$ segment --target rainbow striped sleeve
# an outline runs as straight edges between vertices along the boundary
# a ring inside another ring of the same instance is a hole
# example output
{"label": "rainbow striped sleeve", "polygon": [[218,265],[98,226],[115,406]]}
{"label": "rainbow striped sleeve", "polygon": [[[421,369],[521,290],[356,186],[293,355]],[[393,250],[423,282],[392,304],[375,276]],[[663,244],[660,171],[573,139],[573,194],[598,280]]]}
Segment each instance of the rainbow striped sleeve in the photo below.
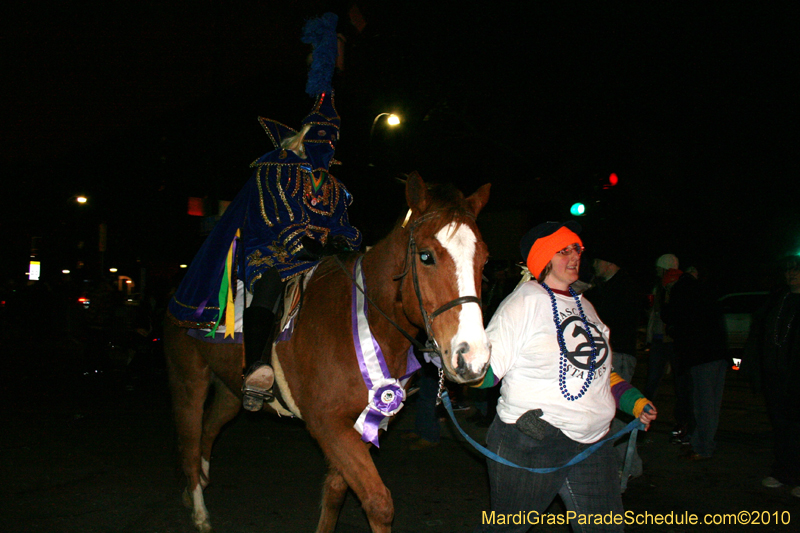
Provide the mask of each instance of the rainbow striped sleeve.
{"label": "rainbow striped sleeve", "polygon": [[641,414],[644,408],[650,401],[637,389],[624,380],[617,374],[617,373],[612,372],[610,378],[611,391],[614,397],[618,409],[619,409],[638,418]]}
{"label": "rainbow striped sleeve", "polygon": [[501,381],[494,376],[493,370],[490,365],[482,381],[470,386],[482,389],[486,388],[490,388],[497,385]]}

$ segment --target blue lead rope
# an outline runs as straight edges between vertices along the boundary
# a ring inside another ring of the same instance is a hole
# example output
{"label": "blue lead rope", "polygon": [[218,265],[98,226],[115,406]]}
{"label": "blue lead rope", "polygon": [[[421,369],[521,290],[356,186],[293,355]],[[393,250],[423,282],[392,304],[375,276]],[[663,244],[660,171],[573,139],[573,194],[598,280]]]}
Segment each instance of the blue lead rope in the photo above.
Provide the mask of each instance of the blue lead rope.
{"label": "blue lead rope", "polygon": [[468,435],[464,431],[457,422],[452,407],[448,392],[446,389],[442,391],[441,398],[448,413],[455,426],[463,437],[477,450],[486,457],[507,466],[515,468],[520,468],[533,473],[550,473],[573,465],[585,459],[604,444],[609,441],[613,441],[634,430],[644,429],[644,424],[637,419],[633,420],[624,428],[614,435],[597,442],[587,448],[564,465],[556,467],[542,468],[530,468],[517,465],[503,458],[479,444]]}

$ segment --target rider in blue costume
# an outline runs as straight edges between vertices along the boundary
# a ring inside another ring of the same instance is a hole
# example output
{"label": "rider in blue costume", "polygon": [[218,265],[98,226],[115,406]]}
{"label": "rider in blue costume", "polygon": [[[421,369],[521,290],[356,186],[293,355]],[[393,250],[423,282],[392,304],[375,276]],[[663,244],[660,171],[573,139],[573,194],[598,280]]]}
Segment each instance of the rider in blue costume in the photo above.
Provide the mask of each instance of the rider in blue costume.
{"label": "rider in blue costume", "polygon": [[[211,330],[204,336],[213,341],[225,342],[234,333],[236,299],[244,297],[243,327],[246,365],[249,369],[243,384],[243,404],[247,410],[260,411],[264,401],[272,400],[273,370],[269,364],[277,311],[285,282],[315,266],[324,254],[358,249],[363,236],[348,221],[347,208],[352,202],[352,197],[345,187],[328,172],[339,136],[340,120],[335,108],[330,82],[336,57],[336,16],[329,13],[308,22],[304,28],[303,41],[314,44],[313,60],[306,91],[315,98],[315,104],[299,132],[273,120],[259,119],[276,148],[251,164],[255,171],[201,247],[176,293],[169,303],[171,318],[184,328]],[[246,292],[237,295],[237,279],[242,281]],[[222,323],[225,327],[225,334],[216,331]]]}

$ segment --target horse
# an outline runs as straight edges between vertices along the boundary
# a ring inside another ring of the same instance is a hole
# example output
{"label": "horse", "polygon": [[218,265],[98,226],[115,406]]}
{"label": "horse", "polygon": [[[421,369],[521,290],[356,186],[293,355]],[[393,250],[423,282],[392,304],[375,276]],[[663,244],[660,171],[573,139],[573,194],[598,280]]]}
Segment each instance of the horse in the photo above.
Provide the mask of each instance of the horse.
{"label": "horse", "polygon": [[[277,387],[286,409],[272,401],[269,409],[301,418],[327,458],[328,469],[323,490],[317,533],[333,533],[348,487],[358,496],[373,533],[389,533],[395,513],[389,489],[384,485],[369,452],[370,445],[354,426],[369,406],[369,393],[360,365],[352,328],[351,304],[356,298],[354,282],[369,303],[368,324],[393,379],[405,375],[413,338],[423,330],[441,358],[444,376],[457,383],[467,383],[482,379],[488,367],[490,346],[484,330],[480,303],[481,277],[489,253],[474,220],[488,200],[490,184],[485,184],[467,198],[453,186],[427,186],[416,172],[406,179],[407,216],[388,235],[363,254],[353,252],[324,258],[307,281],[290,338],[272,344]],[[183,494],[184,504],[191,509],[194,526],[202,533],[212,531],[202,492],[209,482],[210,451],[219,432],[240,410],[244,351],[240,344],[214,344],[193,338],[168,319],[164,330],[165,348],[181,466],[188,482]],[[357,260],[361,262],[365,288],[352,272]]]}

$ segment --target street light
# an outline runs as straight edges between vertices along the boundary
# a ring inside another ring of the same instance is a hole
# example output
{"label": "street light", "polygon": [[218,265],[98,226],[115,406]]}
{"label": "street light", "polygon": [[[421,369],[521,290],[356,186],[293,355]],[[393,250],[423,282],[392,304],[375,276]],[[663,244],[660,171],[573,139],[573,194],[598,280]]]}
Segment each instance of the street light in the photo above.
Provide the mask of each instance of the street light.
{"label": "street light", "polygon": [[[386,122],[389,127],[394,127],[400,124],[401,120],[398,115],[393,113],[384,112],[378,114],[374,119],[370,131],[369,140],[368,144],[370,155],[372,151],[372,140],[375,128],[378,122],[381,117],[385,116],[387,117]],[[368,167],[374,167],[374,163],[368,162]]]}
{"label": "street light", "polygon": [[400,117],[397,114],[384,112],[377,115],[374,119],[371,127],[370,134],[370,140],[374,132],[375,127],[379,119],[383,116],[388,116],[386,121],[388,125],[393,127],[399,125],[401,121]]}

